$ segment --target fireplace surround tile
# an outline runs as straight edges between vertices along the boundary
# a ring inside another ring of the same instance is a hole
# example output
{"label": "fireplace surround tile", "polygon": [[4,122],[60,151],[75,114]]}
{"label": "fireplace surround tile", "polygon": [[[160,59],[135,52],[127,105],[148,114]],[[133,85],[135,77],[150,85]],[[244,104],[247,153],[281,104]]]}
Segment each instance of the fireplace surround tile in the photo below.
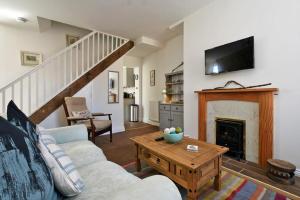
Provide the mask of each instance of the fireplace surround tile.
{"label": "fireplace surround tile", "polygon": [[248,102],[229,100],[222,100],[220,101],[209,101],[207,104],[207,127],[206,132],[207,142],[215,144],[216,142],[216,121],[215,123],[216,118],[225,118],[241,120],[246,120],[246,129],[245,154],[246,160],[256,163],[259,163],[259,104],[254,102]]}

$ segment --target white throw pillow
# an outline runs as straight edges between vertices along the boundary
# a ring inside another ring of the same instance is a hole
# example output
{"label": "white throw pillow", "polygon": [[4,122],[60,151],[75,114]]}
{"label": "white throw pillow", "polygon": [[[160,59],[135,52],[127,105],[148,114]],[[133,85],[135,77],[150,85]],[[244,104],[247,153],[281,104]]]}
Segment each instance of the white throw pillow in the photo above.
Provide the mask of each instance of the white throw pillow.
{"label": "white throw pillow", "polygon": [[72,111],[72,115],[75,117],[80,117],[85,118],[92,117],[92,115],[89,110],[84,110],[82,111]]}
{"label": "white throw pillow", "polygon": [[55,143],[55,139],[49,135],[41,134],[39,141],[39,147],[44,158],[47,164],[51,171],[54,181],[56,187],[61,194],[67,197],[75,196],[82,192],[84,185],[83,181],[75,166],[69,157],[65,154],[64,150]]}
{"label": "white throw pillow", "polygon": [[[41,134],[39,131],[39,136],[40,138],[38,139],[42,140],[43,144],[45,145],[52,144],[56,144],[56,141],[54,137],[50,135],[46,134]],[[39,128],[38,130],[40,130]]]}

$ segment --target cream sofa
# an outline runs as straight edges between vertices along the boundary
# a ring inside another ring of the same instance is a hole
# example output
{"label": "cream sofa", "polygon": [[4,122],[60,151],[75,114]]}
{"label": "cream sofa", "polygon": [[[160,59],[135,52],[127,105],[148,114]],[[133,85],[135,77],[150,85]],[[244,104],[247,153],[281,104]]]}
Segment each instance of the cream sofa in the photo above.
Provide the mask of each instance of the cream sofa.
{"label": "cream sofa", "polygon": [[182,200],[181,196],[177,188],[173,182],[165,176],[157,175],[141,179],[128,172],[120,166],[107,160],[102,150],[89,141],[88,140],[88,134],[85,125],[78,125],[52,129],[41,130],[42,133],[49,134],[55,138],[57,143],[61,146],[70,157],[72,159],[84,181],[86,187],[82,193],[77,196],[71,198],[71,199],[98,200]]}

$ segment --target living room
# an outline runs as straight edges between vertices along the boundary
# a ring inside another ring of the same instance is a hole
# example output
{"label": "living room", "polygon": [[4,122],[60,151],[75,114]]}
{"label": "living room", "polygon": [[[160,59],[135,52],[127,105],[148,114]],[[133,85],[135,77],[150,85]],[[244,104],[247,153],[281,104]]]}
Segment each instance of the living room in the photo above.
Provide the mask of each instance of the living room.
{"label": "living room", "polygon": [[[254,1],[222,0],[180,2],[176,1],[157,2],[153,1],[88,2],[55,1],[35,2],[28,0],[23,2],[13,1],[0,1],[0,51],[3,57],[0,62],[1,75],[0,90],[1,112],[8,120],[1,118],[0,132],[1,150],[1,199],[59,199],[63,198],[82,199],[283,199],[300,199],[300,158],[297,153],[299,139],[297,121],[299,95],[297,81],[298,50],[300,45],[298,23],[300,4],[297,0]],[[123,86],[115,87],[123,82],[123,66],[139,66],[140,84],[138,122],[130,122],[131,127],[124,129]],[[44,55],[43,61],[55,61],[35,64],[36,68],[20,66],[20,50],[40,52]],[[234,70],[228,61],[220,65],[223,54],[228,54],[231,48],[246,44],[248,55],[237,55],[230,61],[239,64]],[[234,146],[218,140],[218,135],[236,141],[229,130],[239,131],[242,154],[234,154]],[[65,37],[67,33],[81,37],[66,46]],[[54,153],[57,148],[62,153],[58,155]],[[83,97],[72,102],[72,97]],[[56,69],[52,71],[42,71],[47,68]],[[39,161],[33,161],[30,157],[37,157]],[[73,16],[66,15],[68,8]],[[36,123],[40,133],[35,133]],[[65,167],[67,162],[71,169]],[[44,99],[43,87],[46,94]]]}

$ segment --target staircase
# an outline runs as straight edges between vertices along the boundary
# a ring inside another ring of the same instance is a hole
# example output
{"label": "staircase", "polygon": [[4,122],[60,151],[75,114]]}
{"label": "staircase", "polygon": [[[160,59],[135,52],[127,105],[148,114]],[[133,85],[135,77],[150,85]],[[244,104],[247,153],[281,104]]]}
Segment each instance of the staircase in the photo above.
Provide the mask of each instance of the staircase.
{"label": "staircase", "polygon": [[6,113],[6,106],[11,99],[17,104],[22,111],[29,115],[33,122],[38,123],[42,121],[63,104],[64,97],[74,95],[82,88],[133,47],[134,43],[124,38],[101,32],[93,31],[78,41],[49,58],[29,72],[21,76],[4,87],[0,89],[0,113]]}

